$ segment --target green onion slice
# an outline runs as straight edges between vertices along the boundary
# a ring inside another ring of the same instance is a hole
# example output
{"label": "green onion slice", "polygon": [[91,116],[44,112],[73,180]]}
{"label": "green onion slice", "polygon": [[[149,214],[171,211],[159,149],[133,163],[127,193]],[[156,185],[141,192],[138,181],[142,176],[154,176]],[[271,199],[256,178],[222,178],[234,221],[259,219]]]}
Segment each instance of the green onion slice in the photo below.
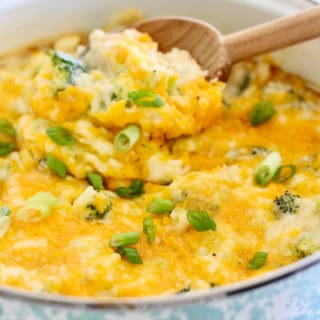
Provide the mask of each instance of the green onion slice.
{"label": "green onion slice", "polygon": [[143,231],[147,238],[147,240],[150,245],[154,242],[156,234],[156,226],[155,226],[152,218],[150,217],[146,217],[143,221]]}
{"label": "green onion slice", "polygon": [[104,188],[103,184],[103,180],[102,176],[96,173],[89,172],[87,176],[90,183],[93,187],[94,189],[99,190],[103,190]]}
{"label": "green onion slice", "polygon": [[135,179],[131,184],[129,187],[120,187],[115,189],[114,191],[121,197],[131,199],[141,196],[144,192],[143,185],[143,181],[139,179]]}
{"label": "green onion slice", "polygon": [[272,102],[268,101],[263,101],[259,102],[254,105],[249,113],[249,119],[251,123],[253,126],[257,126],[264,123],[268,121],[272,118],[276,111]]}
{"label": "green onion slice", "polygon": [[7,206],[5,205],[1,207],[0,210],[0,217],[5,216],[9,216],[11,212],[10,208]]}
{"label": "green onion slice", "polygon": [[30,205],[46,205],[51,207],[57,205],[59,201],[57,197],[53,196],[51,193],[47,192],[38,192],[38,193],[28,199],[27,202]]}
{"label": "green onion slice", "polygon": [[[18,219],[25,221],[34,222],[41,221],[44,217],[48,216],[52,208],[58,204],[59,200],[54,196],[50,193],[46,192],[39,192],[27,200],[27,205],[19,210],[18,210],[16,214]],[[41,215],[42,216],[38,216],[34,217],[29,215],[29,214],[31,210],[33,210],[40,211]]]}
{"label": "green onion slice", "polygon": [[135,244],[140,240],[140,236],[139,232],[128,232],[126,233],[119,233],[113,236],[110,242],[111,247],[116,248],[118,247],[122,247],[130,245]]}
{"label": "green onion slice", "polygon": [[50,169],[60,177],[62,178],[66,178],[67,174],[67,168],[65,164],[61,161],[51,154],[50,153],[47,157],[47,164],[49,168]]}
{"label": "green onion slice", "polygon": [[[292,177],[293,177],[296,172],[296,166],[292,164],[290,164],[288,165],[280,166],[276,171],[274,175],[273,180],[276,182],[282,183],[286,181]],[[288,171],[287,174],[282,174],[282,171],[288,169],[289,169],[289,173]]]}
{"label": "green onion slice", "polygon": [[115,148],[118,152],[123,153],[129,151],[136,144],[140,137],[140,127],[134,124],[132,124],[127,126],[116,135],[114,142]]}
{"label": "green onion slice", "polygon": [[47,134],[52,141],[61,146],[70,146],[75,144],[76,143],[76,139],[72,136],[69,130],[61,126],[54,126],[52,127],[51,127],[46,130]]}
{"label": "green onion slice", "polygon": [[148,205],[147,210],[148,212],[156,214],[165,214],[169,213],[173,210],[174,206],[174,203],[170,200],[158,198],[154,198],[150,204]]}
{"label": "green onion slice", "polygon": [[243,79],[242,78],[242,82],[239,85],[239,94],[240,94],[245,90],[247,89],[251,82],[251,75],[248,73],[246,73]]}
{"label": "green onion slice", "polygon": [[214,221],[209,215],[206,211],[202,211],[190,210],[187,213],[187,219],[192,226],[199,232],[211,230],[215,231],[216,229],[216,225]]}
{"label": "green onion slice", "polygon": [[280,166],[281,166],[282,159],[280,153],[279,153],[275,151],[275,152],[270,153],[262,162],[258,167],[256,170],[255,177],[256,183],[263,186],[269,184],[267,183],[271,182]]}
{"label": "green onion slice", "polygon": [[175,77],[171,77],[168,79],[167,88],[167,92],[170,96],[173,92],[174,88],[176,84],[176,79]]}
{"label": "green onion slice", "polygon": [[5,119],[0,119],[0,131],[1,131],[13,137],[17,136],[16,135],[16,131],[12,124],[9,120]]}
{"label": "green onion slice", "polygon": [[153,108],[157,108],[161,107],[165,104],[161,97],[156,94],[155,93],[148,90],[140,90],[136,91],[133,91],[128,94],[128,97],[129,101],[139,106]]}
{"label": "green onion slice", "polygon": [[4,141],[0,142],[0,156],[4,156],[10,153],[15,148],[15,144],[14,143],[6,142],[2,142]]}
{"label": "green onion slice", "polygon": [[142,258],[141,257],[138,252],[135,248],[125,247],[119,247],[117,250],[117,252],[121,255],[126,257],[129,263],[134,264],[143,264]]}
{"label": "green onion slice", "polygon": [[265,265],[268,255],[268,253],[266,252],[256,252],[254,256],[249,262],[246,269],[255,270],[259,269]]}

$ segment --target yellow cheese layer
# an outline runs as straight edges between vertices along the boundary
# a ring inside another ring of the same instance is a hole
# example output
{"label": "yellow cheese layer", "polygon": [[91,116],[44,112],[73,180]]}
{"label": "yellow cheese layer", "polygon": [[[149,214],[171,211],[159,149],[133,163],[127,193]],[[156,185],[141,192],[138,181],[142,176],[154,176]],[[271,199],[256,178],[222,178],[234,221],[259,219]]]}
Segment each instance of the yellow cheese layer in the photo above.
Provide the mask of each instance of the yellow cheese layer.
{"label": "yellow cheese layer", "polygon": [[[10,120],[16,131],[16,137],[0,129],[0,141],[16,144],[12,151],[0,157],[0,283],[33,291],[79,296],[106,296],[127,297],[172,294],[182,291],[203,289],[247,279],[281,267],[317,250],[320,245],[320,217],[319,210],[320,190],[319,173],[320,130],[319,95],[306,88],[304,81],[279,70],[266,58],[236,65],[224,92],[224,83],[206,81],[205,74],[187,53],[177,49],[167,54],[160,53],[148,35],[129,30],[122,33],[107,34],[98,30],[91,34],[89,48],[79,46],[80,37],[72,36],[57,40],[51,47],[67,53],[85,65],[86,69],[80,67],[71,79],[58,85],[51,54],[45,49],[34,49],[4,57],[0,62],[0,119]],[[294,164],[297,170],[293,177],[282,183],[272,181],[264,188],[255,182],[256,169],[265,157],[275,151],[281,154],[283,165]],[[143,264],[134,264],[109,244],[114,235],[132,231],[140,233],[140,241],[128,247],[137,249]],[[141,134],[138,141],[127,153],[118,152],[114,144],[115,136],[128,124],[138,124]],[[272,118],[258,126],[251,125],[249,114],[254,105],[262,101],[271,101],[276,111]],[[188,210],[204,211],[216,223],[216,230],[198,231],[188,219]],[[299,197],[297,211],[275,215],[275,200],[287,191]],[[159,107],[144,107],[129,100],[130,92],[145,90],[161,98],[163,105]],[[65,146],[57,144],[47,133],[47,129],[58,125],[66,128],[75,139],[75,143]],[[134,179],[142,179],[144,193],[132,199],[121,198],[116,188],[129,186]],[[173,209],[164,214],[151,213],[146,210],[155,197],[172,201]],[[67,175],[64,179],[48,167],[48,155],[52,155],[66,166]],[[150,245],[143,231],[143,219],[151,217],[156,227],[155,241]],[[266,262],[255,270],[248,268],[248,264],[257,252],[267,252]],[[88,173],[100,174],[105,190],[94,190],[87,178]],[[56,199],[50,204],[34,204],[34,198],[40,191]],[[11,211],[4,215],[6,207]]]}

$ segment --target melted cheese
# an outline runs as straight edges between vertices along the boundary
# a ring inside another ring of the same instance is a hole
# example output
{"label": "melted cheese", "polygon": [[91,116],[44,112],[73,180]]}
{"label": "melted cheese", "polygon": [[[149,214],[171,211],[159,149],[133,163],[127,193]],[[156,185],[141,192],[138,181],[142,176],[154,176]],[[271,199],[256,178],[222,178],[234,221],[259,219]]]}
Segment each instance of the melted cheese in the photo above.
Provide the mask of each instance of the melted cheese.
{"label": "melted cheese", "polygon": [[[0,158],[0,205],[10,207],[10,216],[0,216],[0,283],[35,291],[80,296],[138,296],[172,294],[184,289],[203,289],[246,279],[294,262],[301,257],[295,245],[302,239],[311,238],[316,249],[320,246],[319,184],[320,121],[320,96],[306,88],[303,80],[278,70],[265,58],[237,65],[222,98],[223,83],[210,83],[205,78],[205,74],[187,52],[176,49],[166,54],[158,52],[157,46],[148,35],[131,30],[111,34],[98,30],[91,33],[89,48],[79,47],[80,37],[75,35],[59,39],[53,44],[53,48],[66,52],[88,64],[89,71],[77,75],[72,83],[58,93],[53,90],[53,63],[44,50],[35,49],[4,57],[0,62],[0,118],[11,120],[17,131],[17,137],[11,137],[1,132],[0,139],[17,144],[14,151]],[[270,151],[279,151],[285,164],[296,164],[297,174],[285,183],[272,183],[263,188],[254,183],[255,169]],[[36,222],[18,220],[17,213],[37,192],[49,192],[59,200],[47,216]],[[131,264],[110,246],[109,242],[116,233],[140,232],[140,241],[134,245],[143,260],[141,265]],[[120,154],[114,147],[115,135],[131,122],[141,127],[141,137],[130,151]],[[295,214],[276,217],[273,212],[273,199],[287,191],[301,195],[300,207]],[[252,127],[247,115],[254,104],[262,100],[270,100],[277,110],[274,117],[260,126]],[[159,108],[145,108],[128,102],[128,92],[145,89],[160,96],[165,104]],[[188,210],[206,211],[216,223],[217,231],[197,232],[187,219]],[[77,142],[71,146],[60,146],[49,138],[46,129],[58,124],[69,130]],[[123,199],[115,193],[117,187],[130,185],[132,179],[143,179],[145,193],[134,199]],[[173,200],[174,208],[170,214],[149,214],[146,209],[154,197]],[[49,152],[66,165],[68,176],[64,180],[49,170],[46,159]],[[246,265],[258,250],[269,253],[266,264],[258,270],[249,270]],[[151,215],[156,227],[155,241],[150,246],[143,232],[143,219]],[[95,191],[86,179],[89,172],[100,173],[107,191]],[[91,210],[100,212],[101,219],[94,219]],[[244,84],[246,77],[250,77],[250,83]]]}

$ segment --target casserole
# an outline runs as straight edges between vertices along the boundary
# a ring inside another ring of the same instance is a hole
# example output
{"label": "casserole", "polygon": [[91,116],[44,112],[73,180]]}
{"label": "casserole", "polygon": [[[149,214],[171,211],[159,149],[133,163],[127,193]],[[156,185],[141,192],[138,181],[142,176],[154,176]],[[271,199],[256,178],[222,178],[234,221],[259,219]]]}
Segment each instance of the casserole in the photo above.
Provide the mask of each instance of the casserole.
{"label": "casserole", "polygon": [[[270,280],[289,273],[298,268],[304,265],[309,265],[315,261],[316,261],[316,255],[306,259],[296,264],[280,270],[271,275],[266,276],[259,279],[254,280],[246,282],[246,284],[240,284],[229,287],[227,286],[223,288],[219,288],[214,290],[210,293],[191,294],[184,297],[170,298],[171,301],[167,301],[168,303],[177,304],[183,301],[187,302],[188,301],[197,301],[197,299],[203,299],[205,300],[213,298],[215,296],[223,295],[230,290],[234,293],[236,289],[241,290],[243,285],[243,289],[257,283],[266,281],[268,279]],[[143,305],[146,306],[157,305],[162,303],[166,303],[164,298],[155,298],[150,300],[150,305],[147,300],[136,301],[132,300],[124,301],[119,302],[115,301],[115,305],[126,306],[126,302],[127,303],[133,306],[139,306]],[[212,302],[207,305],[208,311],[207,315],[212,315],[213,310],[217,310],[212,306],[214,306],[215,302],[219,305],[225,300],[221,299],[217,299]],[[12,48],[18,44],[11,43],[8,41],[6,49],[5,47],[3,50],[14,49]],[[46,37],[55,35],[50,33],[50,32],[46,32],[48,33],[42,35],[37,33],[37,37],[34,40],[38,39],[40,37]],[[74,302],[75,304],[79,303],[83,303],[85,301],[82,299],[74,300],[70,297],[70,302]],[[51,297],[45,297],[47,300],[47,302],[60,300],[59,298]],[[105,311],[103,315],[99,311],[95,316],[100,317],[98,316],[108,316],[108,312],[112,311]],[[172,309],[168,308],[165,312],[179,312],[179,307],[178,309],[174,308]],[[240,5],[244,6],[248,11],[250,7],[253,11],[253,7],[248,4],[247,8],[245,3]],[[79,315],[80,317],[83,316],[89,317],[90,313],[95,314],[93,311],[88,310],[88,315]],[[217,316],[221,315],[222,317],[222,313],[221,308],[215,312],[217,312]],[[11,37],[11,39],[19,39],[19,33],[17,30],[16,34],[17,38]],[[150,316],[158,311],[155,310],[150,310]],[[231,303],[230,296],[225,302]],[[185,309],[181,309],[181,313],[186,312],[187,308]],[[192,317],[192,307],[190,307],[190,314]],[[5,290],[4,293],[8,293],[12,290]],[[27,295],[32,300],[33,295]],[[280,284],[287,285],[283,283],[277,282],[280,287]],[[69,310],[70,314],[76,312]],[[257,312],[257,309],[254,309],[252,312]],[[31,37],[32,33],[32,29],[29,35]],[[24,45],[21,40],[19,44]],[[162,314],[163,317],[166,317],[166,314]],[[287,6],[291,8],[295,8],[289,5]],[[76,10],[76,6],[71,9]],[[69,298],[64,298],[65,302]],[[92,302],[93,306],[97,302]],[[102,305],[106,302],[101,301]],[[39,309],[38,305],[34,308]],[[39,8],[42,8],[38,2]],[[238,298],[240,298],[241,296],[240,292]],[[25,39],[28,41],[32,40],[31,39]],[[230,312],[227,316],[231,316]],[[37,31],[34,28],[33,32]],[[116,316],[117,312],[116,313],[112,316]],[[229,7],[233,9],[236,7]],[[293,279],[294,277],[287,279]],[[12,292],[16,292],[13,289]],[[108,303],[114,303],[110,301]],[[45,312],[51,312],[45,310]],[[43,32],[44,29],[40,30]],[[68,31],[66,30],[60,30],[63,31]],[[144,315],[147,316],[146,312]],[[8,25],[8,29],[9,27],[11,25]],[[57,30],[55,30],[56,35]],[[306,272],[304,275],[308,274]],[[136,312],[141,312],[140,310]],[[88,304],[91,304],[89,301]],[[202,312],[205,309],[203,308]],[[313,269],[309,269],[309,271]],[[30,5],[30,3],[27,4]],[[79,22],[79,20],[76,21]],[[235,5],[237,4],[232,4]],[[264,300],[259,300],[262,301]],[[56,311],[51,311],[54,312]]]}

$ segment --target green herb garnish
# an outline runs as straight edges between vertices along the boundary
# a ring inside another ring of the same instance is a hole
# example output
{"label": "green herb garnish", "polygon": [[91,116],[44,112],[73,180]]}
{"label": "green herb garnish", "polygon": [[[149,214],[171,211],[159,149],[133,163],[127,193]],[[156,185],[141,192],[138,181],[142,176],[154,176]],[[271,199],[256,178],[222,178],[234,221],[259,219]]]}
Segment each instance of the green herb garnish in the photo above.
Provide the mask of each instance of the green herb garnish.
{"label": "green herb garnish", "polygon": [[143,233],[146,235],[148,243],[151,245],[154,242],[156,234],[156,226],[155,226],[152,218],[150,217],[146,217],[143,221]]}
{"label": "green herb garnish", "polygon": [[[292,177],[293,177],[296,172],[296,166],[292,164],[290,164],[288,165],[280,166],[276,171],[274,175],[273,180],[276,182],[282,183],[286,181]],[[288,169],[289,169],[289,173],[288,171],[287,174],[282,174],[282,171]]]}
{"label": "green herb garnish", "polygon": [[96,173],[89,172],[87,176],[90,183],[93,187],[94,189],[99,190],[103,190],[104,188],[103,184],[103,180],[102,176]]}
{"label": "green herb garnish", "polygon": [[269,184],[267,183],[271,182],[275,175],[278,169],[280,168],[282,160],[281,155],[277,152],[272,152],[266,157],[258,167],[256,170],[255,177],[256,183],[263,186]]}
{"label": "green herb garnish", "polygon": [[192,226],[199,232],[211,230],[215,231],[216,229],[216,225],[214,221],[209,215],[206,211],[202,211],[190,210],[187,213],[187,219]]}
{"label": "green herb garnish", "polygon": [[140,240],[140,236],[139,232],[129,232],[125,233],[119,233],[114,235],[110,241],[110,243],[111,247],[115,248],[120,247],[124,247],[130,245],[135,244]]}
{"label": "green herb garnish", "polygon": [[52,141],[61,146],[70,146],[75,144],[76,143],[76,139],[72,136],[69,130],[61,126],[54,126],[52,127],[51,127],[46,130],[47,134]]}
{"label": "green herb garnish", "polygon": [[117,250],[117,252],[121,255],[126,257],[129,263],[134,264],[143,264],[142,258],[141,257],[138,252],[135,248],[127,247],[119,247]]}
{"label": "green herb garnish", "polygon": [[266,122],[272,118],[276,111],[271,101],[262,101],[255,104],[249,113],[249,119],[251,123],[253,126],[257,126]]}
{"label": "green herb garnish", "polygon": [[123,153],[129,151],[136,144],[140,137],[140,127],[134,124],[132,124],[127,126],[116,135],[114,142],[115,150],[121,153]]}
{"label": "green herb garnish", "polygon": [[165,214],[169,213],[173,210],[174,206],[174,203],[170,200],[158,198],[154,198],[150,204],[148,205],[147,210],[148,212],[156,214]]}
{"label": "green herb garnish", "polygon": [[264,252],[256,252],[254,256],[249,262],[246,269],[255,270],[259,269],[265,265],[268,255],[268,253]]}
{"label": "green herb garnish", "polygon": [[172,95],[174,88],[176,84],[176,79],[175,77],[171,77],[168,79],[167,86],[167,93],[170,95]]}
{"label": "green herb garnish", "polygon": [[11,211],[9,207],[5,205],[1,207],[0,210],[0,217],[5,216],[6,216],[10,215]]}
{"label": "green herb garnish", "polygon": [[152,92],[148,90],[139,90],[137,91],[133,91],[128,94],[128,97],[129,101],[139,106],[145,107],[156,108],[162,107],[165,104],[161,97],[153,92]]}
{"label": "green herb garnish", "polygon": [[67,174],[67,168],[65,164],[61,161],[51,154],[50,153],[47,157],[47,164],[49,168],[50,169],[60,177],[62,178],[66,178]]}
{"label": "green herb garnish", "polygon": [[[48,192],[38,192],[38,193],[34,195],[30,198],[27,201],[27,205],[16,212],[16,216],[21,220],[25,221],[36,222],[41,220],[50,214],[52,207],[56,206],[59,202],[59,199],[50,193]],[[41,216],[40,217],[36,217],[30,218],[28,214],[30,210],[36,210],[41,212]]]}
{"label": "green herb garnish", "polygon": [[139,179],[134,179],[129,187],[120,187],[115,189],[114,191],[121,197],[130,199],[135,198],[141,196],[144,192],[143,185],[143,181]]}
{"label": "green herb garnish", "polygon": [[4,156],[10,153],[15,148],[15,144],[14,143],[6,142],[2,142],[4,141],[0,142],[0,156]]}
{"label": "green herb garnish", "polygon": [[242,81],[239,86],[239,94],[240,94],[245,90],[247,89],[251,82],[251,77],[249,73],[247,73],[244,77]]}
{"label": "green herb garnish", "polygon": [[17,136],[16,135],[16,131],[12,124],[9,120],[5,119],[0,119],[0,131],[4,132],[4,133],[9,135],[13,137]]}

